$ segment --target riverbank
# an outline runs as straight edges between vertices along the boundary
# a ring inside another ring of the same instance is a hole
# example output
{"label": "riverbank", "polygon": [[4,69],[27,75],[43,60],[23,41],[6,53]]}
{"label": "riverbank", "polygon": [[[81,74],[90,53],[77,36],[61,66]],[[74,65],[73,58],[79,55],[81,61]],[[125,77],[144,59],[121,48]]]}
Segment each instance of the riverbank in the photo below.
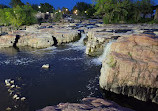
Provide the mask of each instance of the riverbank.
{"label": "riverbank", "polygon": [[[158,52],[157,46],[158,25],[137,24],[139,25],[130,24],[106,25],[100,24],[96,22],[92,24],[85,23],[61,24],[54,25],[50,24],[44,24],[41,26],[36,26],[38,25],[26,27],[26,30],[12,32],[8,32],[8,34],[0,36],[0,41],[5,45],[1,44],[1,50],[5,51],[6,49],[3,47],[15,47],[19,49],[22,46],[30,46],[36,48],[40,48],[51,47],[52,45],[56,45],[60,47],[61,44],[69,43],[70,42],[80,40],[77,42],[73,43],[72,48],[79,44],[83,44],[82,45],[82,51],[91,57],[89,58],[95,58],[90,62],[97,65],[102,65],[100,80],[100,85],[103,89],[114,92],[120,94],[126,95],[145,101],[151,101],[157,103],[157,94],[156,92],[158,87],[157,82],[157,61],[158,61],[156,56]],[[87,33],[84,38],[80,36],[83,32]],[[17,34],[19,38],[17,41]],[[72,105],[70,103],[67,107]],[[71,60],[68,57],[67,60]],[[99,107],[93,107],[94,109]],[[84,41],[85,46],[83,46]],[[79,107],[79,103],[77,107]]]}

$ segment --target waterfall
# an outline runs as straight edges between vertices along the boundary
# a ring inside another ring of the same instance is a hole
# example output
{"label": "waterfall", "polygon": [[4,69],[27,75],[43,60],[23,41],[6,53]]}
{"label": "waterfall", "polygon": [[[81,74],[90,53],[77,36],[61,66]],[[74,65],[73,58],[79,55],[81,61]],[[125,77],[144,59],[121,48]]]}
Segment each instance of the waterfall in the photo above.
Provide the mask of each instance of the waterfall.
{"label": "waterfall", "polygon": [[87,34],[85,33],[81,33],[81,37],[80,40],[77,41],[73,43],[71,43],[67,44],[71,47],[69,49],[79,50],[83,50],[83,52],[86,48],[86,46],[84,46],[84,37],[85,39]]}
{"label": "waterfall", "polygon": [[87,33],[86,35],[86,33],[81,33],[81,37],[79,41],[75,42],[74,45],[79,46],[84,46],[84,40],[83,42],[84,38],[86,38]]}
{"label": "waterfall", "polygon": [[102,55],[101,56],[100,55],[98,59],[101,63],[105,57],[109,54],[111,48],[111,44],[114,43],[112,41],[106,44]]}
{"label": "waterfall", "polygon": [[111,41],[105,45],[104,50],[102,55],[101,55],[97,58],[93,59],[93,61],[91,61],[98,65],[99,64],[100,65],[104,59],[105,58],[106,58],[110,51],[111,47],[111,44],[115,41],[113,40]]}

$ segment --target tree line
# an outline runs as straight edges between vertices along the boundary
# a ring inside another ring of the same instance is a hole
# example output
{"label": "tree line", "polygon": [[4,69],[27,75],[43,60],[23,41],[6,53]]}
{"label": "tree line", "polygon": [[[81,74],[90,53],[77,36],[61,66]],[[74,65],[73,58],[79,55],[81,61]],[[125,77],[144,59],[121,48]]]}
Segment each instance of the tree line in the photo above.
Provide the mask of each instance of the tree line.
{"label": "tree line", "polygon": [[24,25],[30,25],[36,23],[37,23],[37,19],[35,18],[35,14],[38,12],[47,13],[45,12],[54,13],[54,18],[57,18],[54,20],[60,20],[62,15],[71,13],[76,15],[79,16],[84,16],[88,18],[94,17],[99,18],[103,18],[104,23],[137,23],[151,21],[153,20],[153,17],[149,18],[151,19],[146,19],[146,15],[150,14],[152,15],[153,11],[152,7],[155,3],[151,0],[93,0],[93,4],[89,4],[84,2],[77,2],[76,4],[71,11],[64,7],[62,9],[58,8],[57,10],[51,5],[48,3],[42,3],[39,5],[35,4],[31,5],[28,3],[25,4],[20,1],[22,0],[11,0],[10,4],[11,8],[5,5],[0,4],[0,25],[11,25],[18,28],[19,26]]}
{"label": "tree line", "polygon": [[103,17],[104,23],[117,23],[121,22],[130,23],[134,23],[143,22],[143,20],[147,20],[146,17],[147,14],[153,14],[153,10],[152,7],[154,4],[155,3],[151,0],[95,0],[96,2],[96,7],[95,5],[96,12],[95,14]]}

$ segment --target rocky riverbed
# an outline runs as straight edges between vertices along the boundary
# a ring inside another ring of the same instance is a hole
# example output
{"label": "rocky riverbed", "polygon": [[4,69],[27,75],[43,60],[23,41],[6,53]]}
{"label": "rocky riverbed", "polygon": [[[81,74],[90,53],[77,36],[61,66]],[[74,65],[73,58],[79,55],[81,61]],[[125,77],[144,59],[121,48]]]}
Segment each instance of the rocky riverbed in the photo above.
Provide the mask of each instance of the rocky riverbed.
{"label": "rocky riverbed", "polygon": [[[40,26],[36,25],[27,27],[25,30],[20,30],[12,32],[6,32],[9,34],[1,35],[0,38],[0,50],[5,51],[5,47],[12,47],[20,49],[21,46],[29,46],[35,48],[45,48],[50,47],[54,45],[60,46],[62,44],[73,42],[78,40],[80,41],[73,44],[84,42],[85,46],[85,53],[90,56],[94,58],[94,62],[98,61],[102,65],[99,83],[101,88],[115,93],[120,94],[126,95],[144,101],[151,101],[158,104],[158,60],[157,56],[158,52],[158,26],[153,24],[154,25],[142,24],[131,24],[105,25],[96,23],[92,24],[86,23],[82,23],[78,24],[72,23],[74,24],[44,24]],[[60,104],[56,106],[47,107],[41,110],[42,111],[70,110],[111,110],[109,111],[118,110],[128,110],[126,109],[122,108],[117,105],[105,100],[94,98],[83,99],[84,102],[80,104],[70,103],[66,103]],[[81,38],[81,33],[85,32],[86,36]],[[93,101],[97,101],[97,103],[93,104]],[[109,106],[107,105],[112,104]]]}
{"label": "rocky riverbed", "polygon": [[83,98],[82,101],[82,103],[61,103],[55,106],[49,106],[40,110],[36,110],[39,111],[59,111],[57,110],[64,111],[89,111],[87,110],[92,111],[133,111],[133,110],[126,108],[120,106],[113,102],[106,100],[105,100],[98,98]]}

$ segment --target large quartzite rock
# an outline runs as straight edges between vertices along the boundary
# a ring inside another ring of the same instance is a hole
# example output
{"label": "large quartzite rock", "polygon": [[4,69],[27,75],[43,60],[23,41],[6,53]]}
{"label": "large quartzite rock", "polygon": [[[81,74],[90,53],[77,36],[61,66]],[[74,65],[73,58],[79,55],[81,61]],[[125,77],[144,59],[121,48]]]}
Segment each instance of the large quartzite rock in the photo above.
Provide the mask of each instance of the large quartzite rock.
{"label": "large quartzite rock", "polygon": [[6,35],[0,36],[0,48],[5,47],[9,47],[13,46],[13,45],[15,41],[16,35],[12,34],[10,35]]}
{"label": "large quartzite rock", "polygon": [[127,37],[123,37],[119,38],[116,42],[112,43],[111,47],[110,52],[107,57],[106,56],[102,64],[102,66],[100,80],[100,85],[103,89],[111,91],[120,94],[120,93],[126,95],[131,96],[140,100],[146,101],[150,100],[153,102],[158,103],[158,38],[152,35],[132,35],[134,36]]}
{"label": "large quartzite rock", "polygon": [[61,103],[56,106],[48,106],[40,110],[37,111],[133,111],[133,110],[126,108],[120,106],[113,102],[105,100],[98,98],[84,98],[82,101],[82,103]]}
{"label": "large quartzite rock", "polygon": [[32,33],[34,34],[30,34],[23,36],[22,35],[18,41],[17,46],[28,46],[36,48],[44,48],[52,46],[54,43],[54,41],[51,34],[47,33]]}
{"label": "large quartzite rock", "polygon": [[118,37],[119,36],[115,36],[114,34],[106,32],[99,32],[92,30],[93,31],[89,31],[88,34],[88,41],[86,43],[86,54],[90,55],[91,56],[98,56],[102,54],[106,44]]}
{"label": "large quartzite rock", "polygon": [[63,44],[61,43],[66,43],[76,41],[80,39],[81,35],[79,31],[75,30],[67,30],[60,28],[59,29],[55,29],[55,31],[53,33],[53,37],[55,37],[58,43],[58,45]]}

